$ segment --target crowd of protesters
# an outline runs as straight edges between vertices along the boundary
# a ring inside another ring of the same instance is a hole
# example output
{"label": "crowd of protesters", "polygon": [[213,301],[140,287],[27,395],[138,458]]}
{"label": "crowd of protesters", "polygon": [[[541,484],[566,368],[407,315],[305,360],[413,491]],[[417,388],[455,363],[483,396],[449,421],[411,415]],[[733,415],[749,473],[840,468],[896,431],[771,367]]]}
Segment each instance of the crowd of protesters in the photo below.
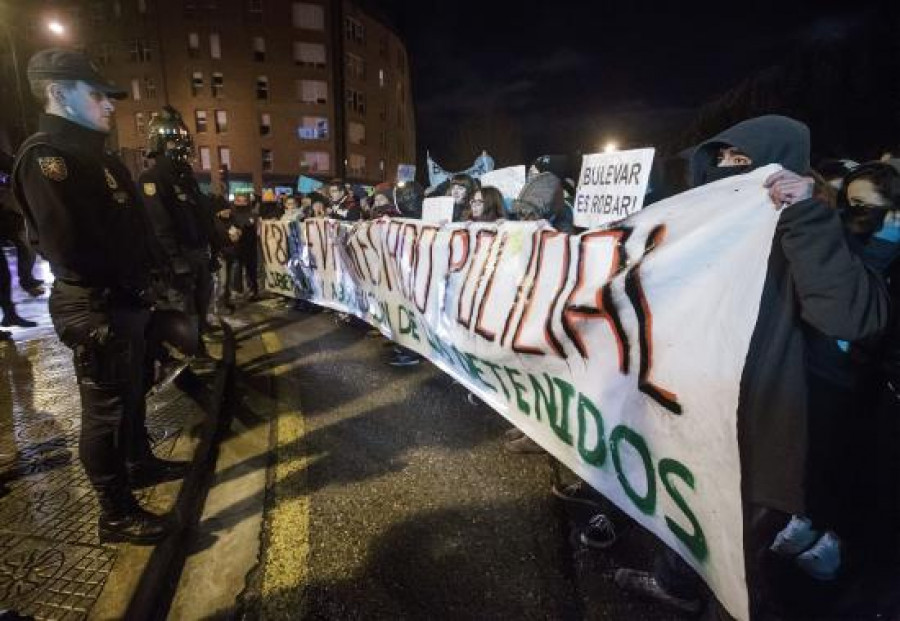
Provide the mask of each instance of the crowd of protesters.
{"label": "crowd of protesters", "polygon": [[[882,160],[860,163],[847,159],[825,160],[811,167],[809,129],[800,122],[785,117],[771,116],[745,120],[693,149],[680,178],[663,178],[662,171],[678,168],[655,165],[645,205],[680,191],[777,163],[784,168],[766,182],[774,207],[781,211],[766,277],[760,313],[742,383],[743,398],[738,416],[743,468],[746,567],[752,614],[763,618],[778,612],[783,594],[775,576],[787,566],[826,590],[874,568],[896,569],[900,550],[900,482],[900,324],[896,310],[900,303],[900,162],[886,154]],[[515,200],[505,200],[499,190],[461,173],[428,192],[454,197],[453,221],[545,220],[560,232],[580,233],[573,223],[574,161],[561,156],[541,156],[529,167],[527,184]],[[271,216],[292,219],[324,216],[348,222],[386,217],[420,218],[425,191],[417,183],[379,184],[368,195],[336,178],[316,193],[281,198]],[[651,568],[618,569],[614,579],[621,588],[691,615],[706,609],[709,618],[728,618],[697,574],[671,550],[663,549]],[[598,493],[581,482],[552,489],[561,500],[598,509],[579,529],[578,540],[592,549],[605,550],[617,542],[616,528]],[[517,453],[544,453],[540,446],[515,427],[506,434],[505,449]],[[422,362],[420,355],[396,345],[389,364],[406,367]]]}

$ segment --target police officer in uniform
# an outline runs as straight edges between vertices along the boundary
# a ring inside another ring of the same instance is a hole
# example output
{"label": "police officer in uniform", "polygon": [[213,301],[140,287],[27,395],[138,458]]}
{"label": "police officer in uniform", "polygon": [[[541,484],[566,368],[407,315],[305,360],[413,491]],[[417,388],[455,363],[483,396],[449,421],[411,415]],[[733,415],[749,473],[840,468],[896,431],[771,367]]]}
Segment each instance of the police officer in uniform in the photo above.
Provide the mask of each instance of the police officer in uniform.
{"label": "police officer in uniform", "polygon": [[194,154],[193,142],[179,112],[171,106],[166,106],[149,124],[148,157],[153,158],[153,165],[139,176],[139,188],[156,236],[164,252],[169,272],[172,277],[163,303],[157,305],[185,313],[192,318],[192,329],[195,334],[193,351],[183,352],[189,355],[197,353],[208,357],[200,335],[211,330],[206,320],[213,288],[210,247],[211,230],[213,226],[210,208],[193,174],[192,165]]}
{"label": "police officer in uniform", "polygon": [[44,106],[37,132],[21,145],[13,172],[13,190],[25,215],[31,241],[49,262],[55,279],[48,306],[59,339],[72,349],[83,412],[78,454],[88,477],[98,495],[101,510],[98,527],[101,541],[146,544],[162,540],[170,529],[169,519],[142,509],[130,489],[183,475],[185,464],[158,459],[151,453],[144,425],[145,389],[145,333],[151,302],[148,295],[153,271],[160,261],[146,215],[129,172],[118,158],[105,150],[104,143],[110,130],[114,108],[111,98],[123,98],[126,93],[109,83],[85,56],[72,50],[50,49],[37,52],[29,61],[27,72],[32,92]]}

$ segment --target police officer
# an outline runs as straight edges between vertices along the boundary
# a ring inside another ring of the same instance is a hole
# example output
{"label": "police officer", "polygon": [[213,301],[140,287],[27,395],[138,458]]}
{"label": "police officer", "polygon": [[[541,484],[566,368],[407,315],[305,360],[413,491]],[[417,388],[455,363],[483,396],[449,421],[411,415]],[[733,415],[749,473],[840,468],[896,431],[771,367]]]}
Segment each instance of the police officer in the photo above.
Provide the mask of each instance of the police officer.
{"label": "police officer", "polygon": [[120,160],[105,150],[104,144],[111,127],[114,108],[111,98],[123,98],[126,93],[109,83],[84,55],[70,50],[50,49],[37,52],[29,61],[27,72],[32,92],[44,106],[37,132],[21,145],[13,172],[13,189],[26,218],[31,241],[49,262],[55,279],[48,305],[59,340],[72,349],[83,410],[78,454],[88,477],[98,495],[101,509],[98,528],[101,541],[122,541],[144,545],[161,540],[171,527],[168,518],[143,510],[130,488],[183,475],[184,464],[157,459],[151,452],[144,427],[145,387],[145,330],[149,315],[148,292],[154,265],[158,265],[149,224],[131,176]]}
{"label": "police officer", "polygon": [[180,113],[171,106],[166,106],[149,124],[148,153],[154,164],[139,176],[139,188],[156,236],[164,252],[172,280],[169,284],[165,302],[169,309],[186,313],[192,318],[195,345],[193,353],[207,355],[200,334],[211,330],[206,320],[213,288],[210,247],[212,223],[210,208],[193,174],[192,165],[194,154],[193,142]]}

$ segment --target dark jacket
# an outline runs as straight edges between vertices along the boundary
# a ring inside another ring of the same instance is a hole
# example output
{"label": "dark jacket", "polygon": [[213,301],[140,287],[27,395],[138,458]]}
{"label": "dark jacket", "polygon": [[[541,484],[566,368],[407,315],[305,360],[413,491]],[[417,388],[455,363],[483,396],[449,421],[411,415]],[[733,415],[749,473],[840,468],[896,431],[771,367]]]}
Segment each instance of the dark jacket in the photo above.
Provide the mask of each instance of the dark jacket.
{"label": "dark jacket", "polygon": [[27,221],[30,240],[49,262],[55,277],[82,285],[139,291],[148,287],[151,271],[159,268],[160,255],[131,175],[119,159],[105,150],[105,134],[87,129],[58,116],[41,115],[39,132],[25,141],[19,151],[13,173],[13,191]]}
{"label": "dark jacket", "polygon": [[[882,277],[866,268],[849,248],[837,213],[812,198],[783,209],[775,231],[759,311],[741,381],[738,415],[738,431],[745,501],[795,514],[803,513],[807,433],[807,393],[804,330],[805,323],[831,338],[854,341],[879,333],[888,324],[890,300]],[[723,145],[737,148],[753,159],[753,168],[776,162],[799,174],[809,171],[809,132],[804,124],[784,117],[768,116],[742,122],[699,146],[692,157],[691,172],[695,184],[702,183],[706,167],[714,163],[717,150]]]}
{"label": "dark jacket", "polygon": [[167,157],[159,156],[154,159],[154,165],[139,176],[139,187],[151,223],[157,239],[164,251],[171,270],[174,274],[185,274],[192,271],[186,253],[207,248],[209,244],[207,207],[203,204],[205,199],[190,170],[177,167]]}

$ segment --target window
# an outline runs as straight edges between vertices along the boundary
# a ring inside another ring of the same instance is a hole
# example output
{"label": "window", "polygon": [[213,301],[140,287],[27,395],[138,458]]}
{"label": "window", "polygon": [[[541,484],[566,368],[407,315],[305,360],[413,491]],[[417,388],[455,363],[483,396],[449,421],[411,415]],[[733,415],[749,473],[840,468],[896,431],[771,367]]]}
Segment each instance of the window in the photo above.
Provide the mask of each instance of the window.
{"label": "window", "polygon": [[256,96],[257,100],[268,100],[269,94],[269,84],[267,76],[258,76],[256,80]]}
{"label": "window", "polygon": [[150,77],[144,77],[144,91],[146,98],[157,98],[155,80]]}
{"label": "window", "polygon": [[314,80],[298,80],[299,90],[299,99],[305,103],[315,103],[322,104],[327,103],[327,93],[328,87],[326,82]]}
{"label": "window", "polygon": [[361,145],[365,145],[365,124],[354,122],[350,122],[348,125],[348,136],[351,144]]}
{"label": "window", "polygon": [[386,121],[388,114],[388,108],[387,103],[383,103],[379,111],[379,119],[383,121]]}
{"label": "window", "polygon": [[193,72],[192,76],[191,87],[192,95],[196,97],[202,91],[204,84],[203,72]]}
{"label": "window", "polygon": [[145,0],[137,0],[137,4],[138,12],[142,14],[148,13],[147,12],[147,1]]}
{"label": "window", "polygon": [[346,98],[348,108],[358,114],[365,114],[366,108],[365,94],[360,91],[350,88],[352,89],[347,89]]}
{"label": "window", "polygon": [[386,130],[382,129],[379,133],[379,145],[380,149],[385,150],[387,146]]}
{"label": "window", "polygon": [[129,58],[131,62],[150,62],[152,59],[152,49],[151,45],[148,41],[138,39],[129,42]]}
{"label": "window", "polygon": [[366,73],[366,64],[364,59],[354,54],[348,53],[346,56],[346,65],[348,74],[352,77],[359,79],[365,79]]}
{"label": "window", "polygon": [[116,18],[120,18],[122,13],[121,6],[121,2],[118,0],[114,0],[113,3],[113,13]]}
{"label": "window", "polygon": [[302,153],[301,169],[307,172],[313,173],[326,172],[330,171],[330,156],[328,152],[322,151],[313,151]]}
{"label": "window", "polygon": [[298,137],[305,140],[326,140],[328,137],[328,119],[324,117],[304,116],[302,119],[302,124],[298,129]]}
{"label": "window", "polygon": [[218,149],[218,154],[219,162],[220,166],[226,166],[231,170],[230,152],[230,148],[219,146]]}
{"label": "window", "polygon": [[204,110],[195,110],[195,121],[196,133],[205,133],[207,130],[207,112]]}
{"label": "window", "polygon": [[147,127],[146,124],[145,116],[143,112],[138,112],[134,114],[135,123],[135,127],[136,133],[139,138],[146,136]]}
{"label": "window", "polygon": [[385,85],[385,73],[383,69],[379,69],[379,87],[383,88]]}
{"label": "window", "polygon": [[364,177],[366,174],[366,160],[365,156],[357,154],[349,154],[348,170],[351,176]]}
{"label": "window", "polygon": [[318,43],[309,43],[294,41],[294,59],[296,64],[299,65],[320,68],[326,67],[326,54],[325,45]]}
{"label": "window", "polygon": [[215,110],[215,127],[217,133],[223,133],[227,132],[228,126],[227,111],[223,110]]}
{"label": "window", "polygon": [[224,85],[224,75],[220,72],[213,72],[212,75],[211,86],[212,84],[212,95],[215,97],[221,97],[223,93]]}
{"label": "window", "polygon": [[268,113],[261,113],[260,116],[259,130],[261,136],[266,136],[271,134],[271,115]]}
{"label": "window", "polygon": [[210,54],[211,58],[216,59],[221,59],[221,52],[220,37],[218,33],[210,33]]}
{"label": "window", "polygon": [[202,146],[199,148],[200,160],[200,165],[201,169],[206,171],[211,170],[211,160],[210,147],[206,146]]}
{"label": "window", "polygon": [[388,41],[386,35],[382,35],[379,39],[379,55],[383,58],[388,58]]}
{"label": "window", "polygon": [[253,23],[262,23],[263,4],[262,0],[248,0],[247,4],[248,20]]}
{"label": "window", "polygon": [[262,149],[261,154],[262,170],[270,173],[273,169],[273,153],[271,149]]}
{"label": "window", "polygon": [[131,86],[132,96],[135,101],[141,100],[140,81],[136,78],[131,80]]}
{"label": "window", "polygon": [[188,34],[188,54],[190,58],[194,59],[199,58],[200,54],[199,43],[199,36],[197,32],[192,32]]}
{"label": "window", "polygon": [[265,40],[262,36],[258,36],[253,38],[253,59],[258,62],[262,62],[265,61],[266,46],[265,45]]}
{"label": "window", "polygon": [[361,21],[348,15],[345,19],[345,32],[347,39],[363,45],[365,39],[365,31],[364,26]]}
{"label": "window", "polygon": [[320,5],[301,2],[293,2],[293,24],[295,28],[320,31],[324,31],[325,27],[324,7]]}

